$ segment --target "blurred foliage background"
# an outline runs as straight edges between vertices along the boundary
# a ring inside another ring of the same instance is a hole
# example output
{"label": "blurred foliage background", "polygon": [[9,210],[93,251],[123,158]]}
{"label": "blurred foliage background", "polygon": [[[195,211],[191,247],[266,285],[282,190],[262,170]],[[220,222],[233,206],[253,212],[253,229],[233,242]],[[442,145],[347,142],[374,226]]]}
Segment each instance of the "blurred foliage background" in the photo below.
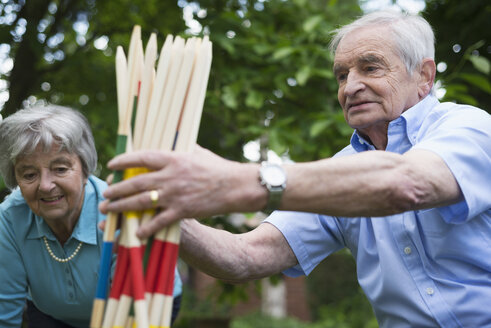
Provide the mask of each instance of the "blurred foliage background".
{"label": "blurred foliage background", "polygon": [[[352,131],[345,123],[336,95],[337,84],[331,71],[332,56],[327,49],[331,30],[362,14],[376,0],[184,0],[172,1],[150,0],[0,0],[0,114],[5,117],[24,107],[43,101],[77,108],[85,114],[91,123],[96,140],[99,157],[99,176],[106,178],[105,164],[114,154],[117,118],[114,58],[116,46],[123,45],[127,51],[131,29],[136,24],[141,24],[145,43],[151,32],[158,32],[159,47],[168,33],[185,37],[208,35],[213,43],[213,60],[198,143],[225,157],[239,161],[258,160],[244,157],[243,147],[250,142],[258,142],[260,149],[272,149],[281,156],[296,161],[308,161],[330,156],[347,144]],[[437,94],[441,100],[473,104],[490,112],[491,2],[479,0],[421,0],[424,16],[433,26],[436,34]],[[325,327],[373,327],[370,308],[357,286],[354,265],[347,253],[339,253],[318,267],[309,279],[313,317]],[[259,322],[269,322],[268,327],[305,327],[300,323],[290,322],[271,323],[258,315],[233,323],[235,328],[260,327]],[[0,180],[1,199],[8,193]],[[398,1],[387,1],[398,8]]]}

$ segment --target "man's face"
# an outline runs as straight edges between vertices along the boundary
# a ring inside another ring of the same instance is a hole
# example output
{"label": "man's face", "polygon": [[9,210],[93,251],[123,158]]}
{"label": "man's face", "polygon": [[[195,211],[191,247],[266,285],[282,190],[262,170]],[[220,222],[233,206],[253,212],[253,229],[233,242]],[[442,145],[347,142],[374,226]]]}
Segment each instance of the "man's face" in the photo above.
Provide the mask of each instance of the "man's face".
{"label": "man's face", "polygon": [[83,174],[81,161],[77,155],[64,152],[58,152],[58,146],[52,147],[51,151],[45,154],[38,145],[34,153],[18,158],[15,167],[15,171],[16,179],[25,200],[33,212],[48,221],[66,220],[73,223],[77,220],[82,208],[84,196],[84,185],[87,180]]}
{"label": "man's face", "polygon": [[390,33],[387,28],[381,27],[359,28],[348,34],[342,39],[337,48],[334,61],[334,72],[339,85],[338,92],[338,99],[343,109],[345,119],[350,126],[369,136],[378,133],[386,134],[388,122],[400,116],[402,112],[419,102],[417,81],[419,76],[415,71],[411,77],[407,71],[404,64],[397,54]]}

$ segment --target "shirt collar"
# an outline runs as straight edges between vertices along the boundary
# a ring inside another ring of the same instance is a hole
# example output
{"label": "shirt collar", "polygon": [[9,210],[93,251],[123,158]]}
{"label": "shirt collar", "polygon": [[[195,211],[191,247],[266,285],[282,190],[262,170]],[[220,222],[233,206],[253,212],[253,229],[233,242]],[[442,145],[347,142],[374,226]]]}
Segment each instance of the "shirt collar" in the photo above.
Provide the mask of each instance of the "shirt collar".
{"label": "shirt collar", "polygon": [[439,102],[437,98],[433,95],[429,95],[412,107],[402,113],[401,117],[405,122],[407,136],[412,145],[416,144],[418,133],[423,123],[423,122],[430,111],[430,109],[437,105]]}
{"label": "shirt collar", "polygon": [[362,136],[359,134],[357,130],[355,130],[352,135],[351,138],[350,142],[352,146],[357,152],[361,152],[369,150],[373,150],[376,148]]}
{"label": "shirt collar", "polygon": [[[404,112],[403,112],[401,116],[390,122],[389,126],[389,130],[397,126],[404,126],[405,128],[408,140],[414,145],[417,139],[418,132],[430,108],[432,108],[439,103],[436,97],[429,95],[428,96]],[[375,147],[359,134],[356,129],[352,134],[350,142],[353,148],[358,152],[376,149]]]}
{"label": "shirt collar", "polygon": [[[96,245],[97,243],[97,219],[100,214],[98,210],[98,205],[99,201],[97,193],[90,179],[89,178],[85,187],[84,202],[79,219],[68,241],[73,238],[85,243]],[[28,239],[37,239],[44,236],[50,240],[55,240],[56,238],[54,234],[46,223],[43,218],[35,214],[30,211],[32,220],[27,236]]]}

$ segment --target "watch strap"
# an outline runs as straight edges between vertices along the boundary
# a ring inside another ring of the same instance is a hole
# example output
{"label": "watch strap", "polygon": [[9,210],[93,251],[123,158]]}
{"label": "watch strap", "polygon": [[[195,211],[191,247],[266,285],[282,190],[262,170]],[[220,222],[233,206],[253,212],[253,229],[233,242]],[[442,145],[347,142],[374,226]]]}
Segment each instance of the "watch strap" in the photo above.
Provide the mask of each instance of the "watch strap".
{"label": "watch strap", "polygon": [[281,202],[284,187],[271,187],[267,189],[269,192],[267,204],[265,208],[263,209],[263,213],[270,214],[277,209],[278,209]]}

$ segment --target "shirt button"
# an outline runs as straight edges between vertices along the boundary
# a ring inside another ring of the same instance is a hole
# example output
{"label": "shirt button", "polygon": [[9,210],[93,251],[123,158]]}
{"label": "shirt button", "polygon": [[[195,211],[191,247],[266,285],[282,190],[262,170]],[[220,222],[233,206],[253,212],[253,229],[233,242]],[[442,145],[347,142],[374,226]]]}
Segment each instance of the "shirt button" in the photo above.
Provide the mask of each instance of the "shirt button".
{"label": "shirt button", "polygon": [[68,285],[71,286],[72,286],[72,281],[70,280],[68,280]]}
{"label": "shirt button", "polygon": [[426,289],[426,293],[429,295],[433,295],[434,293],[434,292],[433,288],[429,287],[427,288]]}
{"label": "shirt button", "polygon": [[411,254],[412,250],[410,247],[405,247],[404,249],[404,253],[407,255]]}

